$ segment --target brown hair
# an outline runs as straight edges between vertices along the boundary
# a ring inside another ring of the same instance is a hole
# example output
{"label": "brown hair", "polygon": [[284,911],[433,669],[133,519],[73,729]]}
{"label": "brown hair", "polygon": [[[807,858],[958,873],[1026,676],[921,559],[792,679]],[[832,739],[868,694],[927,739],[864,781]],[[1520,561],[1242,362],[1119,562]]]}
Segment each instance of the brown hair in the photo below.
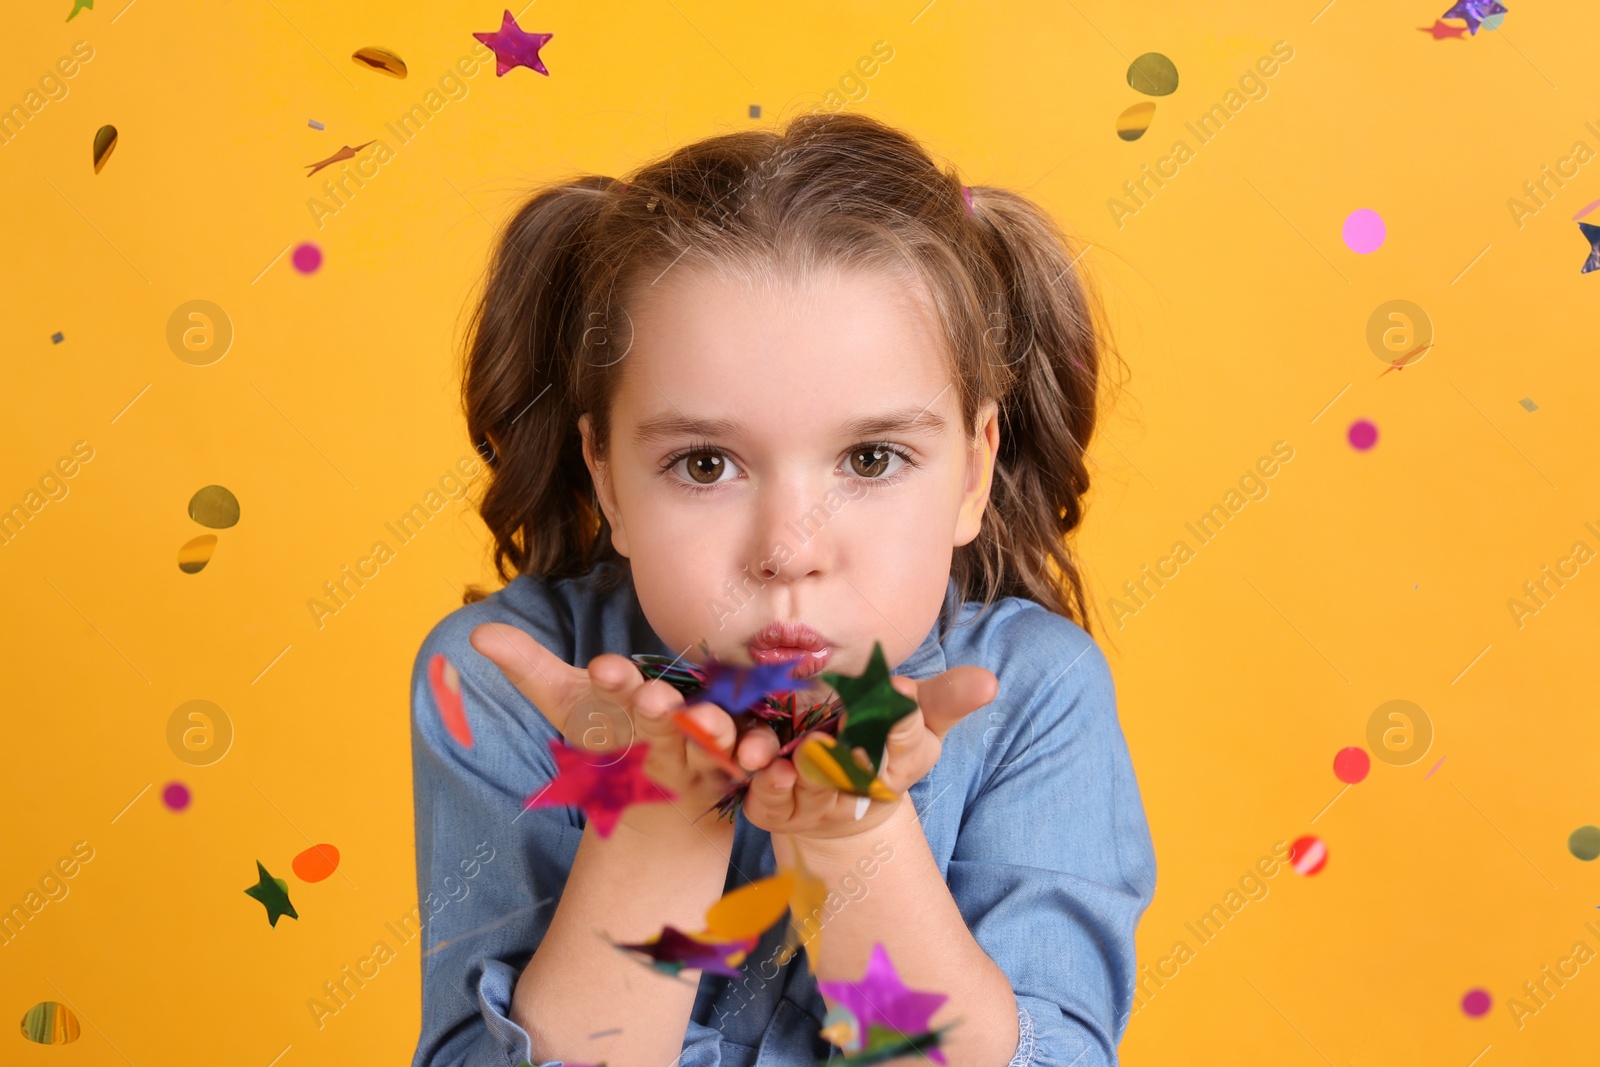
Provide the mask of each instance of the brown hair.
{"label": "brown hair", "polygon": [[[526,573],[556,579],[583,576],[605,562],[596,580],[609,589],[628,575],[628,560],[617,553],[582,455],[578,415],[591,412],[597,449],[603,457],[611,404],[630,333],[626,298],[674,265],[744,274],[825,266],[913,270],[926,286],[948,345],[963,424],[969,442],[984,398],[999,401],[1000,439],[988,504],[979,536],[953,553],[952,572],[962,601],[1025,597],[1090,629],[1083,577],[1065,538],[1081,523],[1089,478],[1085,452],[1095,425],[1100,363],[1111,349],[1098,299],[1075,266],[1080,254],[1043,209],[1022,195],[998,187],[972,186],[970,208],[955,171],[941,168],[913,138],[861,113],[801,114],[780,132],[746,131],[705,138],[637,169],[623,181],[588,175],[542,187],[518,209],[501,234],[470,328],[462,392],[469,434],[491,469],[478,511],[495,539],[494,565],[502,581]],[[486,595],[472,587],[468,603]]]}

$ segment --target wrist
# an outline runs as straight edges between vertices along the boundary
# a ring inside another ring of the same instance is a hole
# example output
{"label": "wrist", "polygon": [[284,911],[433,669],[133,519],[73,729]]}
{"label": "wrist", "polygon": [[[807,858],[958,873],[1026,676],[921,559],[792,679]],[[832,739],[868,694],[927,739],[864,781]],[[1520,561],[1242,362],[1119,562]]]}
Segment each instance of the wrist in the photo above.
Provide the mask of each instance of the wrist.
{"label": "wrist", "polygon": [[824,867],[850,865],[866,852],[870,852],[874,843],[886,839],[897,839],[907,834],[921,835],[921,824],[914,805],[907,795],[903,794],[892,802],[875,801],[865,817],[842,830],[837,825],[820,837],[816,832],[801,832],[790,835],[808,863]]}

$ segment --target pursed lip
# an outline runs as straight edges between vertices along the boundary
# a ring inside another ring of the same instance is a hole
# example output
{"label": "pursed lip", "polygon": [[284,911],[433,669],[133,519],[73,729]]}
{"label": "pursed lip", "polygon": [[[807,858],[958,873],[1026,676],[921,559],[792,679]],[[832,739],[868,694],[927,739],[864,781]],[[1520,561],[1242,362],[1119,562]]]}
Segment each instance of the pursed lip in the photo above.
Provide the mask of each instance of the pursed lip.
{"label": "pursed lip", "polygon": [[803,679],[814,675],[823,669],[832,651],[828,639],[803,622],[789,622],[777,620],[770,623],[748,639],[746,646],[753,660],[759,664],[795,663],[790,675],[797,679]]}

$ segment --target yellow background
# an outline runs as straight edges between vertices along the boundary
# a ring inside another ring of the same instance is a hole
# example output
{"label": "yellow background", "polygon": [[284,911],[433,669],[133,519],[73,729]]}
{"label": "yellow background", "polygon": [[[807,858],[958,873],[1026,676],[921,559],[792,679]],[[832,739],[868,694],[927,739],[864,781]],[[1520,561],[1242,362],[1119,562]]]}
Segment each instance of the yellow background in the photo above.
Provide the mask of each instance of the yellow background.
{"label": "yellow background", "polygon": [[[0,1020],[61,999],[88,1021],[77,1044],[53,1049],[5,1038],[5,1063],[408,1063],[419,1024],[417,940],[319,1031],[305,1003],[415,905],[407,680],[420,637],[488,573],[483,528],[455,502],[319,629],[305,603],[373,544],[470,449],[455,402],[462,319],[495,229],[534,182],[583,171],[615,175],[689,140],[813,109],[881,39],[895,50],[851,105],[911,130],[973,184],[1007,185],[1035,197],[1092,247],[1081,263],[1103,286],[1132,379],[1093,447],[1095,482],[1082,548],[1158,853],[1158,892],[1138,931],[1141,963],[1155,963],[1183,938],[1196,953],[1129,1023],[1125,1063],[1546,1064],[1593,1056],[1600,964],[1592,962],[1519,1027],[1506,1000],[1571,951],[1600,902],[1600,868],[1568,853],[1567,834],[1600,818],[1593,697],[1600,567],[1592,562],[1519,629],[1506,602],[1600,524],[1592,278],[1573,214],[1600,195],[1600,164],[1590,163],[1519,229],[1506,203],[1600,124],[1595,16],[1587,4],[1515,4],[1501,31],[1437,42],[1424,32],[1446,2],[1169,3],[796,5],[772,14],[707,3],[530,3],[522,27],[556,34],[543,53],[553,76],[485,67],[335,215],[312,222],[305,164],[379,136],[502,19],[495,4],[104,1],[65,23],[69,0],[12,7],[0,43],[0,106],[10,107],[82,39],[95,55],[0,153],[5,229],[0,505],[9,509],[80,439],[95,455],[0,555],[7,688],[0,905],[9,910],[81,839],[96,855],[0,954]],[[1106,604],[1281,439],[1296,449],[1269,487],[1120,629]],[[1372,709],[1396,697],[1419,703],[1436,730],[1427,757],[1405,768],[1381,764],[1340,798],[1333,752],[1364,741]],[[1316,877],[1282,872],[1204,948],[1185,932],[1274,844],[1314,831],[1332,857]],[[1387,375],[1364,341],[1372,309],[1401,297],[1427,309],[1439,342],[1419,365]],[[1130,59],[1152,49],[1172,57],[1182,78],[1140,142],[1115,137]],[[230,753],[210,767],[187,767],[166,746],[172,709],[199,697],[223,706],[236,730]],[[178,361],[165,343],[168,315],[192,298],[224,307],[237,333],[227,357],[205,368]],[[244,511],[199,576],[178,572],[177,547],[203,531],[184,511],[193,491],[213,482],[232,488]],[[1279,40],[1295,54],[1209,145],[1183,131]],[[1106,203],[1182,137],[1195,156],[1120,229]],[[287,882],[301,917],[270,928],[244,890],[259,859]],[[1369,256],[1343,246],[1341,220],[1363,206],[1384,216],[1388,242]],[[292,876],[290,858],[316,841],[343,851],[341,874],[311,886]],[[403,82],[356,66],[349,54],[368,44],[394,49],[411,67]],[[274,256],[307,239],[327,255],[313,276]],[[121,139],[102,174],[91,170],[93,134],[111,122]],[[1378,425],[1377,447],[1356,452],[1344,435],[1362,417]],[[1495,997],[1487,1017],[1467,1018],[1459,999],[1476,986]],[[195,792],[182,814],[159,799],[172,779]]]}

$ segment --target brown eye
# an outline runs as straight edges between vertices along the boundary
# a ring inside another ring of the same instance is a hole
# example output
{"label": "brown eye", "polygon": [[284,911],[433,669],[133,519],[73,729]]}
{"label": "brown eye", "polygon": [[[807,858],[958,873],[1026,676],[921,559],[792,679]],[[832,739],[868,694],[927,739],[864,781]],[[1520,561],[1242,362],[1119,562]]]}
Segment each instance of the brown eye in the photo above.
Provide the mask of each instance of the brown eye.
{"label": "brown eye", "polygon": [[686,459],[690,477],[702,484],[712,484],[719,480],[726,465],[725,461],[720,454],[707,452],[689,455]]}
{"label": "brown eye", "polygon": [[881,447],[874,446],[855,450],[851,455],[851,465],[856,474],[864,478],[877,479],[885,472],[893,455],[891,451]]}

